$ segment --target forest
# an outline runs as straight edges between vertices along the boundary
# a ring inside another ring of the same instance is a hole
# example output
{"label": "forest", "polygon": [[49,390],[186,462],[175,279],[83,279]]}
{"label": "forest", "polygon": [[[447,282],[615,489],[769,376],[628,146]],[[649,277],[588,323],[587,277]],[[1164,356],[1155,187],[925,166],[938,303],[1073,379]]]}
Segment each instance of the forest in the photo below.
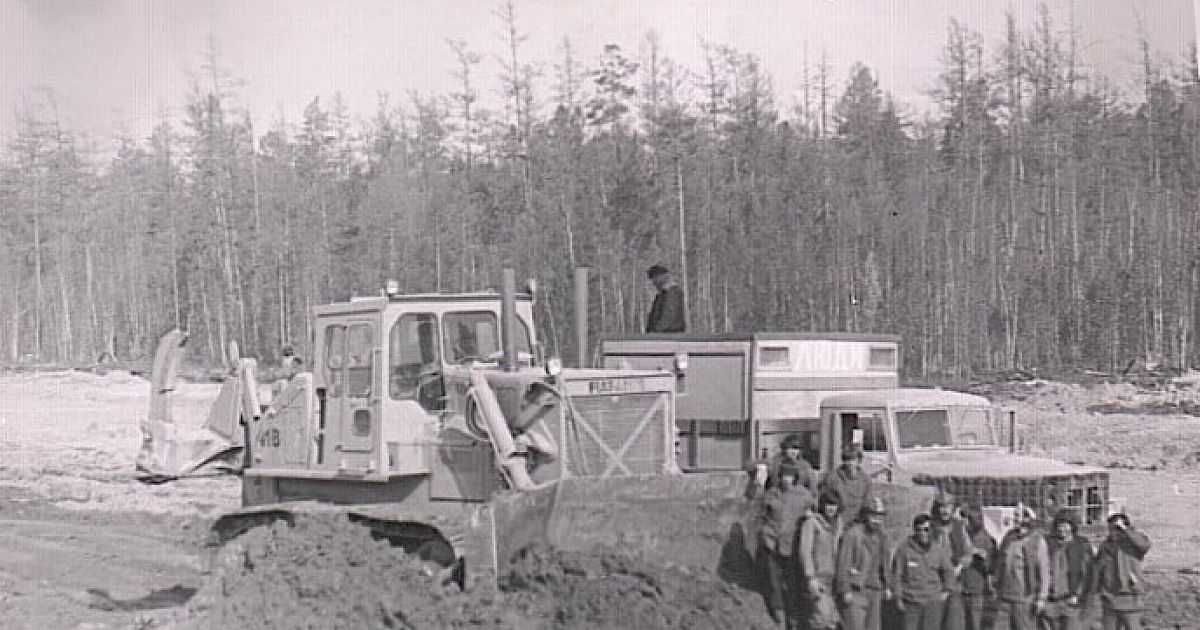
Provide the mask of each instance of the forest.
{"label": "forest", "polygon": [[177,326],[190,331],[193,359],[218,365],[227,342],[237,339],[244,353],[273,360],[285,344],[310,354],[307,316],[312,305],[376,293],[391,278],[406,292],[458,292],[498,287],[503,266],[539,282],[538,324],[549,352],[573,358],[572,269],[590,267],[590,337],[640,330],[653,295],[644,270],[653,263],[667,264],[686,291],[689,331],[863,331],[901,334],[906,374],[963,376],[1014,370],[1125,370],[1138,361],[1179,370],[1198,364],[1200,265],[1200,82],[1195,57],[1164,63],[1143,42],[1137,89],[1120,88],[1077,61],[1078,39],[1045,12],[1027,28],[1010,18],[1002,41],[989,42],[956,22],[948,25],[929,113],[913,114],[881,89],[876,70],[857,64],[847,76],[833,76],[821,55],[796,62],[803,86],[797,95],[778,96],[756,57],[709,43],[701,67],[689,68],[668,57],[650,33],[635,58],[617,46],[579,52],[564,38],[552,63],[536,64],[524,56],[522,23],[510,5],[492,17],[506,34],[504,60],[485,57],[467,40],[447,41],[455,88],[444,94],[381,95],[374,112],[350,112],[338,95],[313,95],[300,120],[254,120],[237,102],[238,81],[213,50],[175,118],[163,115],[150,138],[120,137],[118,150],[103,157],[43,105],[23,110],[15,139],[0,154],[0,363],[91,364],[103,355],[134,362],[151,355],[159,335]]}

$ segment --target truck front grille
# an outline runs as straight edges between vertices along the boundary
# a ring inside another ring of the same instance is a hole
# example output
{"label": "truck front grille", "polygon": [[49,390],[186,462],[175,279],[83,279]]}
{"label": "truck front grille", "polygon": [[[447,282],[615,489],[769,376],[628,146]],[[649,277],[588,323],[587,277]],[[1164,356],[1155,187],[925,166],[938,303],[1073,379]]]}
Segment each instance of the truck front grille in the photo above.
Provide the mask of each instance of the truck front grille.
{"label": "truck front grille", "polygon": [[1104,529],[1109,496],[1109,481],[1107,472],[1096,472],[1070,475],[1059,475],[1043,477],[970,477],[917,475],[913,480],[917,484],[934,486],[962,501],[977,503],[984,506],[1015,506],[1022,503],[1037,511],[1042,522],[1048,525],[1059,511],[1065,508],[1074,512],[1078,522],[1086,531],[1097,532]]}

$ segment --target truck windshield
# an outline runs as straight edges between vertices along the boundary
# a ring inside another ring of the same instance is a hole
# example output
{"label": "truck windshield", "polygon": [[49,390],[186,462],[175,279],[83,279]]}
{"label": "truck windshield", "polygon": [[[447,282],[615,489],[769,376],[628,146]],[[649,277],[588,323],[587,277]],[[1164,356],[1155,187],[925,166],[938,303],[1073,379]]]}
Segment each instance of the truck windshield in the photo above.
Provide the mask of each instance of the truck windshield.
{"label": "truck windshield", "polygon": [[902,449],[933,447],[958,446],[983,446],[996,444],[989,409],[973,407],[953,407],[949,409],[905,410],[895,412],[899,444]]}
{"label": "truck windshield", "polygon": [[991,409],[986,407],[957,407],[952,410],[954,422],[952,424],[954,443],[958,446],[996,446],[996,440]]}
{"label": "truck windshield", "polygon": [[951,438],[947,411],[943,409],[937,410],[900,410],[895,413],[899,445],[901,449],[941,446],[949,446]]}

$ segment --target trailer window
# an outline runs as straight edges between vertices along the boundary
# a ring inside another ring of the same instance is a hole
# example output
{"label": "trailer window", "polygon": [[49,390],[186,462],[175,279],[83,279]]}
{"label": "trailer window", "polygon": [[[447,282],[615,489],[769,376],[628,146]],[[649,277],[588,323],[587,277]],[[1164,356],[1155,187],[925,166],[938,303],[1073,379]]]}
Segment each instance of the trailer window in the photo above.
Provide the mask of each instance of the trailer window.
{"label": "trailer window", "polygon": [[437,320],[433,314],[403,314],[390,330],[389,347],[389,394],[394,399],[416,399],[423,380],[436,378],[440,369],[440,352],[438,343]]}
{"label": "trailer window", "polygon": [[935,446],[950,446],[950,431],[947,410],[917,410],[915,411],[896,411],[896,418],[898,437],[901,448],[915,448]]}

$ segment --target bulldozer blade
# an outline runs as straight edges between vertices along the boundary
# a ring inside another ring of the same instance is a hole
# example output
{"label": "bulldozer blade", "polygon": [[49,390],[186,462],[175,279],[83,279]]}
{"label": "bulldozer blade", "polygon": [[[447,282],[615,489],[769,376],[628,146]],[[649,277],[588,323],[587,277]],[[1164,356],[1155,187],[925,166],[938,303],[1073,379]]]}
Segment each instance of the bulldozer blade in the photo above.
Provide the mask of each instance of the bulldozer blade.
{"label": "bulldozer blade", "polygon": [[148,414],[141,424],[143,440],[135,462],[141,480],[148,483],[161,483],[189,475],[240,470],[238,454],[242,447],[242,433],[238,424],[245,378],[239,371],[228,376],[203,425],[192,424],[194,419],[177,417],[173,405],[176,386],[176,371],[187,341],[187,333],[174,329],[162,337],[157,349],[151,375],[151,394]]}

